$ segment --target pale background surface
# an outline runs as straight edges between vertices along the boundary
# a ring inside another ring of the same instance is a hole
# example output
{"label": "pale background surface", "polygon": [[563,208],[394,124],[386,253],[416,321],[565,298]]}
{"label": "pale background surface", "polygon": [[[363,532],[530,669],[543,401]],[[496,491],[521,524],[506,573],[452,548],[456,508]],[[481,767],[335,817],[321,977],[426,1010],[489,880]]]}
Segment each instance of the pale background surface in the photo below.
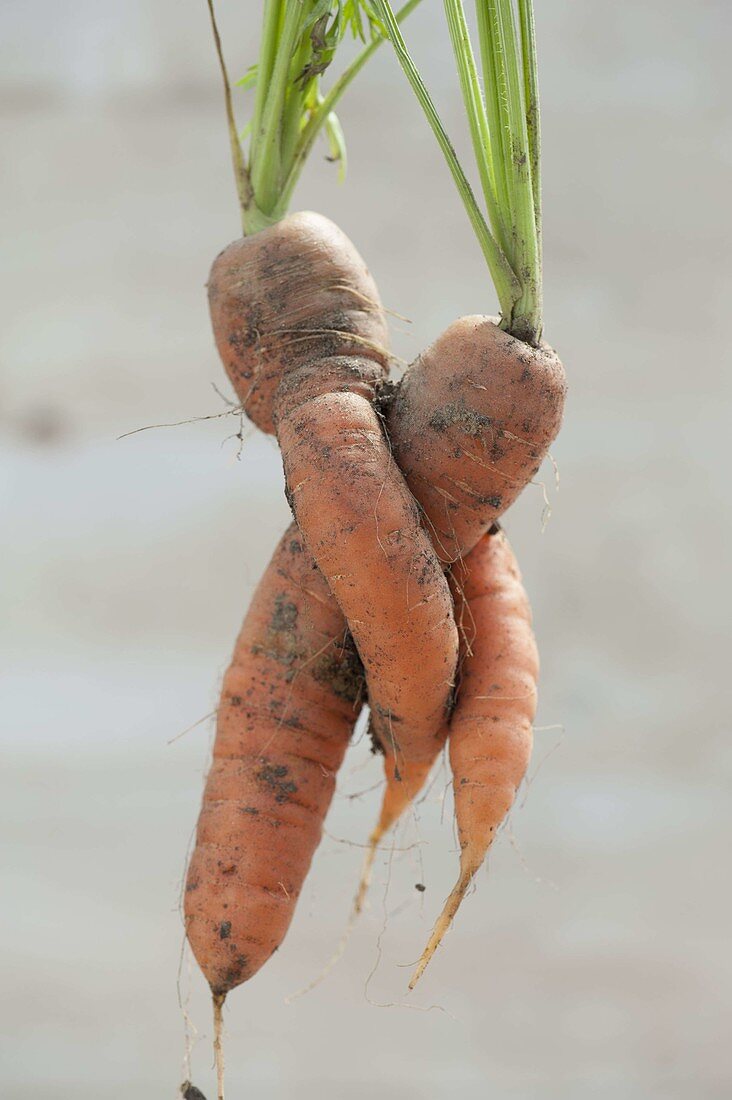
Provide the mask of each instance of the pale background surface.
{"label": "pale background surface", "polygon": [[[367,915],[330,980],[287,1008],[282,1000],[317,974],[343,930],[362,853],[335,838],[363,841],[376,811],[376,795],[338,799],[286,945],[252,985],[232,996],[228,1016],[229,1097],[428,1100],[449,1095],[507,1100],[720,1100],[731,1092],[728,837],[732,825],[729,660],[730,227],[729,5],[657,0],[634,6],[537,0],[544,100],[548,336],[564,356],[572,386],[566,426],[555,451],[563,482],[547,532],[541,535],[541,490],[529,491],[507,521],[534,603],[544,667],[539,720],[536,755],[540,772],[502,841],[412,1004],[442,1006],[449,1014],[371,1005],[403,1001],[407,963],[416,957],[456,868],[449,802],[441,822],[439,781],[400,843],[424,843],[394,857],[389,894],[385,856]],[[225,386],[210,337],[203,286],[212,257],[238,230],[216,70],[202,2],[4,3],[0,31],[2,155],[0,337],[3,519],[2,622],[2,1042],[0,1093],[9,1100],[173,1099],[184,1045],[175,985],[181,938],[177,893],[207,757],[210,722],[168,746],[167,741],[214,707],[218,682],[250,591],[287,519],[276,447],[253,435],[236,463],[235,420],[212,420],[116,440],[127,429],[221,411],[212,383]],[[414,321],[394,332],[396,348],[408,359],[458,314],[495,309],[495,300],[450,180],[392,57],[385,50],[342,105],[352,169],[345,188],[320,158],[312,164],[297,199],[336,218],[368,258],[387,304]],[[407,33],[454,132],[461,112],[448,64],[440,5],[428,0]],[[232,67],[239,75],[255,56],[253,0],[221,2],[222,29]],[[193,973],[190,1013],[203,1035],[194,1053],[194,1078],[211,1098],[208,1007],[201,978]],[[340,794],[368,788],[379,776],[362,742],[351,751]]]}

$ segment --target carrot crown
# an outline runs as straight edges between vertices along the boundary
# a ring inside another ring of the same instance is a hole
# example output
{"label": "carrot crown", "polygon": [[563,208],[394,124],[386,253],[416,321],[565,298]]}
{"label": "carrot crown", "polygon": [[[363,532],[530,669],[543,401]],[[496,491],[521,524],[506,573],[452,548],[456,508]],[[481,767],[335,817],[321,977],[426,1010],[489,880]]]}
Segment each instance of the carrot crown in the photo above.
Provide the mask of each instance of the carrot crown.
{"label": "carrot crown", "polygon": [[481,209],[427,89],[408,50],[389,0],[373,0],[374,7],[392,42],[399,61],[421,105],[449,167],[489,267],[501,305],[503,327],[515,337],[536,346],[542,335],[542,266],[541,243],[540,130],[533,0],[475,0],[482,88],[462,0],[443,0],[444,7],[487,215]]}
{"label": "carrot crown", "polygon": [[[223,79],[231,148],[245,236],[279,221],[286,213],[301,172],[317,136],[324,130],[329,146],[329,159],[339,164],[341,178],[346,174],[346,148],[343,133],[334,108],[344,91],[387,35],[371,0],[264,0],[262,35],[258,60],[237,83],[239,88],[255,90],[252,119],[241,135],[236,125],[232,93],[215,18],[213,0],[207,0]],[[349,32],[364,44],[361,51],[324,95],[321,87],[322,76],[329,67],[341,42]],[[395,26],[416,7],[420,0],[409,0],[396,16],[391,12]]]}

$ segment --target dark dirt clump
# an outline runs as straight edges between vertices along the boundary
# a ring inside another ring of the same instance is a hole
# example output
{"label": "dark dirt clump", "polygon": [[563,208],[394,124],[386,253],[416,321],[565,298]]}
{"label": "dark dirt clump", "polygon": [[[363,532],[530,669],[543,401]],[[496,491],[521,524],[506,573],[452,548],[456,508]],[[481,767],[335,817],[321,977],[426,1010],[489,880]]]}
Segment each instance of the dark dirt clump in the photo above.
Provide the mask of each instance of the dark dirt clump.
{"label": "dark dirt clump", "polygon": [[206,1100],[204,1094],[195,1086],[187,1081],[182,1084],[180,1089],[183,1100]]}
{"label": "dark dirt clump", "polygon": [[353,704],[361,697],[365,687],[364,670],[354,644],[349,636],[345,644],[337,652],[324,654],[313,666],[312,671],[313,678],[318,682],[327,685],[337,697]]}
{"label": "dark dirt clump", "polygon": [[275,802],[280,803],[288,802],[291,794],[296,793],[298,789],[295,782],[286,778],[290,774],[287,766],[265,762],[257,775],[257,779],[275,793]]}
{"label": "dark dirt clump", "polygon": [[271,627],[273,631],[278,632],[290,630],[294,627],[298,616],[298,610],[295,604],[287,601],[283,595],[280,594],[275,597],[275,605],[271,620]]}
{"label": "dark dirt clump", "polygon": [[455,425],[462,429],[467,435],[477,438],[481,438],[487,429],[492,428],[493,422],[491,418],[479,413],[462,403],[448,403],[433,413],[428,422],[429,426],[438,432],[444,432]]}

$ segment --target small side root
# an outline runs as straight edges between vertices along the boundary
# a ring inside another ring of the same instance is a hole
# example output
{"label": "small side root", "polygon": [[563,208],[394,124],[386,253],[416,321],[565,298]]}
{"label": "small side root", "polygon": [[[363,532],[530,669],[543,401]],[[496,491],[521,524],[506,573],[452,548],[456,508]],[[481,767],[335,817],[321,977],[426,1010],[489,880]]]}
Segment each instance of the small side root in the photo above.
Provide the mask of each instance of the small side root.
{"label": "small side root", "polygon": [[213,994],[213,1011],[214,1033],[213,1043],[217,1082],[217,1100],[225,1100],[224,1093],[224,1070],[225,1072],[223,1041],[223,1006],[226,998],[225,994]]}
{"label": "small side root", "polygon": [[328,976],[340,961],[344,954],[357,921],[358,914],[355,909],[352,911],[345,929],[335,951],[323,968],[307,985],[285,998],[285,1004],[289,1005],[302,996],[311,992],[321,984]]}
{"label": "small side root", "polygon": [[448,898],[441,914],[436,922],[429,940],[425,948],[409,983],[409,991],[413,990],[432,958],[449,928],[461,904],[474,873],[475,868],[463,869],[459,878]]}
{"label": "small side root", "polygon": [[353,932],[364,907],[365,899],[371,884],[372,874],[376,854],[381,841],[388,830],[381,822],[374,830],[370,837],[358,887],[351,912],[346,927],[334,953],[319,974],[306,986],[285,998],[285,1003],[290,1004],[301,996],[310,992],[318,986],[331,972],[343,957]]}

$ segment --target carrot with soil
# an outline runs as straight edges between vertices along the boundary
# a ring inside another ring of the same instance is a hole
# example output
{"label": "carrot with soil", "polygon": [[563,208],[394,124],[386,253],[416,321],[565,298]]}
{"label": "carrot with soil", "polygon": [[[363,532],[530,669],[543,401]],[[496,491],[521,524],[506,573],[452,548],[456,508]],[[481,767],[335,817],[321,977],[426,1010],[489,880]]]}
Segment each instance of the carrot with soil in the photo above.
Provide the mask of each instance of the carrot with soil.
{"label": "carrot with soil", "polygon": [[[566,388],[564,369],[555,352],[543,340],[539,109],[532,0],[518,0],[518,33],[511,0],[476,0],[484,95],[461,0],[445,0],[445,10],[488,219],[484,216],[423,81],[409,53],[388,0],[374,0],[400,62],[442,150],[490,270],[501,307],[501,317],[470,316],[457,319],[410,367],[387,406],[386,421],[395,459],[423,513],[437,556],[447,567],[464,557],[534,478],[561,426]],[[355,907],[362,907],[377,845],[424,785],[432,763],[423,757],[406,778],[385,746],[386,789],[381,814],[371,837]],[[433,745],[435,758],[443,739],[438,737]]]}

